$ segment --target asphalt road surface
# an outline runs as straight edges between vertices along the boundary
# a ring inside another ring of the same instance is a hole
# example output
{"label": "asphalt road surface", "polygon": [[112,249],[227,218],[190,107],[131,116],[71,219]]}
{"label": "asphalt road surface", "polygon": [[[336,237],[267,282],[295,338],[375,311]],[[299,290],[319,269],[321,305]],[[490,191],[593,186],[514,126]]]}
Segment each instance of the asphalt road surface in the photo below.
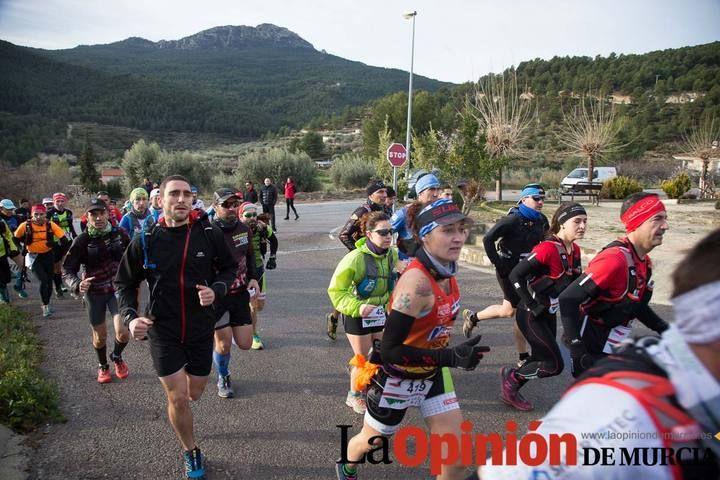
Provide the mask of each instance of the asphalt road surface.
{"label": "asphalt road surface", "polygon": [[[330,306],[326,291],[334,266],[347,250],[328,234],[342,225],[358,202],[329,202],[297,205],[301,220],[278,221],[280,249],[277,270],[269,272],[268,302],[259,323],[265,351],[233,351],[231,370],[237,397],[223,400],[216,395],[214,371],[203,397],[192,405],[197,443],[205,454],[208,479],[333,479],[335,461],[340,455],[340,430],[337,425],[352,425],[351,434],[358,432],[363,419],[344,404],[349,381],[345,366],[352,352],[340,326],[338,341],[332,342],[325,335],[325,315]],[[35,437],[30,479],[184,479],[179,444],[167,420],[165,396],[153,370],[147,343],[132,341],[123,354],[131,371],[128,379],[101,386],[96,381],[96,357],[91,344],[89,323],[79,301],[53,298],[56,315],[49,319],[41,318],[37,291],[28,300],[18,301],[33,313],[45,344],[44,372],[58,384],[66,423],[47,425]],[[493,320],[480,324],[483,342],[493,348],[474,372],[452,371],[455,385],[465,417],[473,423],[475,433],[505,432],[505,421],[516,420],[522,433],[530,420],[540,418],[559,397],[572,378],[567,372],[554,378],[531,382],[522,391],[536,405],[535,411],[522,414],[499,402],[500,368],[516,361],[509,320]],[[464,307],[481,308],[500,299],[500,291],[489,271],[463,266],[458,277]],[[430,477],[428,468],[407,469],[396,462],[389,465],[364,465],[359,472],[363,479],[409,479]],[[424,425],[417,411],[410,411],[403,424]],[[460,321],[454,328],[453,344],[462,340]],[[670,310],[663,306],[658,312],[667,319]]]}

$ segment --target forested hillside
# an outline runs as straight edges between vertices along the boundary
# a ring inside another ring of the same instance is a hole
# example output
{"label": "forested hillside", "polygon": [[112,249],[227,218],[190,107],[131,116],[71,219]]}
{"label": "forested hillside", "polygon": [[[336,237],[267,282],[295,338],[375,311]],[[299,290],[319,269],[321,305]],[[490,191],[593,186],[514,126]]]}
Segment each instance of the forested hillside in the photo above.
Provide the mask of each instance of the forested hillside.
{"label": "forested hillside", "polygon": [[[48,141],[38,139],[38,134],[57,135],[57,122],[89,121],[144,130],[206,132],[230,135],[241,141],[284,126],[298,127],[316,117],[340,113],[349,107],[363,105],[376,97],[407,88],[407,73],[400,70],[373,67],[318,51],[291,31],[271,25],[256,27],[217,27],[180,40],[155,42],[134,38],[107,45],[84,46],[58,51],[31,49],[0,41],[0,114],[3,140],[0,146],[0,159],[14,163],[25,160]],[[417,76],[415,81],[419,88],[434,91],[445,83]]]}

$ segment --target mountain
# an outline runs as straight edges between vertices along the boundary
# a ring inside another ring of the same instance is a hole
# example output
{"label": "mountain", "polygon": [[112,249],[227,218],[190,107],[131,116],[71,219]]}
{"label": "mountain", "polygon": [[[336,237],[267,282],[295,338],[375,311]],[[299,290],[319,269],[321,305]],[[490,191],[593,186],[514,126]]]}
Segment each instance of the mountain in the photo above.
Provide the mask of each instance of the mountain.
{"label": "mountain", "polygon": [[[143,129],[218,133],[242,138],[255,137],[283,126],[298,127],[319,116],[342,112],[348,108],[367,104],[370,100],[407,88],[407,73],[400,70],[374,67],[319,51],[295,33],[278,26],[263,24],[256,27],[238,26],[215,27],[181,39],[155,42],[136,37],[109,44],[84,46],[63,50],[46,50],[23,47],[0,41],[0,113],[1,131],[29,131],[29,125],[43,131],[51,122],[86,121]],[[4,138],[0,143],[0,158],[15,163],[32,154],[26,142]],[[434,91],[448,84],[420,76],[414,76],[415,88]]]}

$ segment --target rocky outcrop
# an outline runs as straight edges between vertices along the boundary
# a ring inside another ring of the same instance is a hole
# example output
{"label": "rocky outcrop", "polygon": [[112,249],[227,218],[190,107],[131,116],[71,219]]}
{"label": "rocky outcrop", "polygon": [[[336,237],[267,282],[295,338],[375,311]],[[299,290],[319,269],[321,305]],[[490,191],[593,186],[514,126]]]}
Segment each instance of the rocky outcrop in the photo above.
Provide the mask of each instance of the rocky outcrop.
{"label": "rocky outcrop", "polygon": [[172,49],[233,49],[266,46],[276,48],[287,48],[314,49],[313,45],[306,41],[290,30],[270,24],[261,24],[256,27],[242,26],[225,26],[215,27],[178,40],[162,40],[154,44],[157,48]]}

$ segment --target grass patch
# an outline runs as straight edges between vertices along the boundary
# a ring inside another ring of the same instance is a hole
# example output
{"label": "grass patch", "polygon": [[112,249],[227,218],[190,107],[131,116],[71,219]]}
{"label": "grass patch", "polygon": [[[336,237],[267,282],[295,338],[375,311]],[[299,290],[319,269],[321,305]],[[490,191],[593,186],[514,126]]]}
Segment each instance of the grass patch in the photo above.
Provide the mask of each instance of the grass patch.
{"label": "grass patch", "polygon": [[28,314],[17,308],[7,305],[0,305],[0,422],[18,432],[28,432],[48,421],[64,421],[58,405],[58,395],[56,387],[46,379],[40,371],[42,352],[42,345]]}

